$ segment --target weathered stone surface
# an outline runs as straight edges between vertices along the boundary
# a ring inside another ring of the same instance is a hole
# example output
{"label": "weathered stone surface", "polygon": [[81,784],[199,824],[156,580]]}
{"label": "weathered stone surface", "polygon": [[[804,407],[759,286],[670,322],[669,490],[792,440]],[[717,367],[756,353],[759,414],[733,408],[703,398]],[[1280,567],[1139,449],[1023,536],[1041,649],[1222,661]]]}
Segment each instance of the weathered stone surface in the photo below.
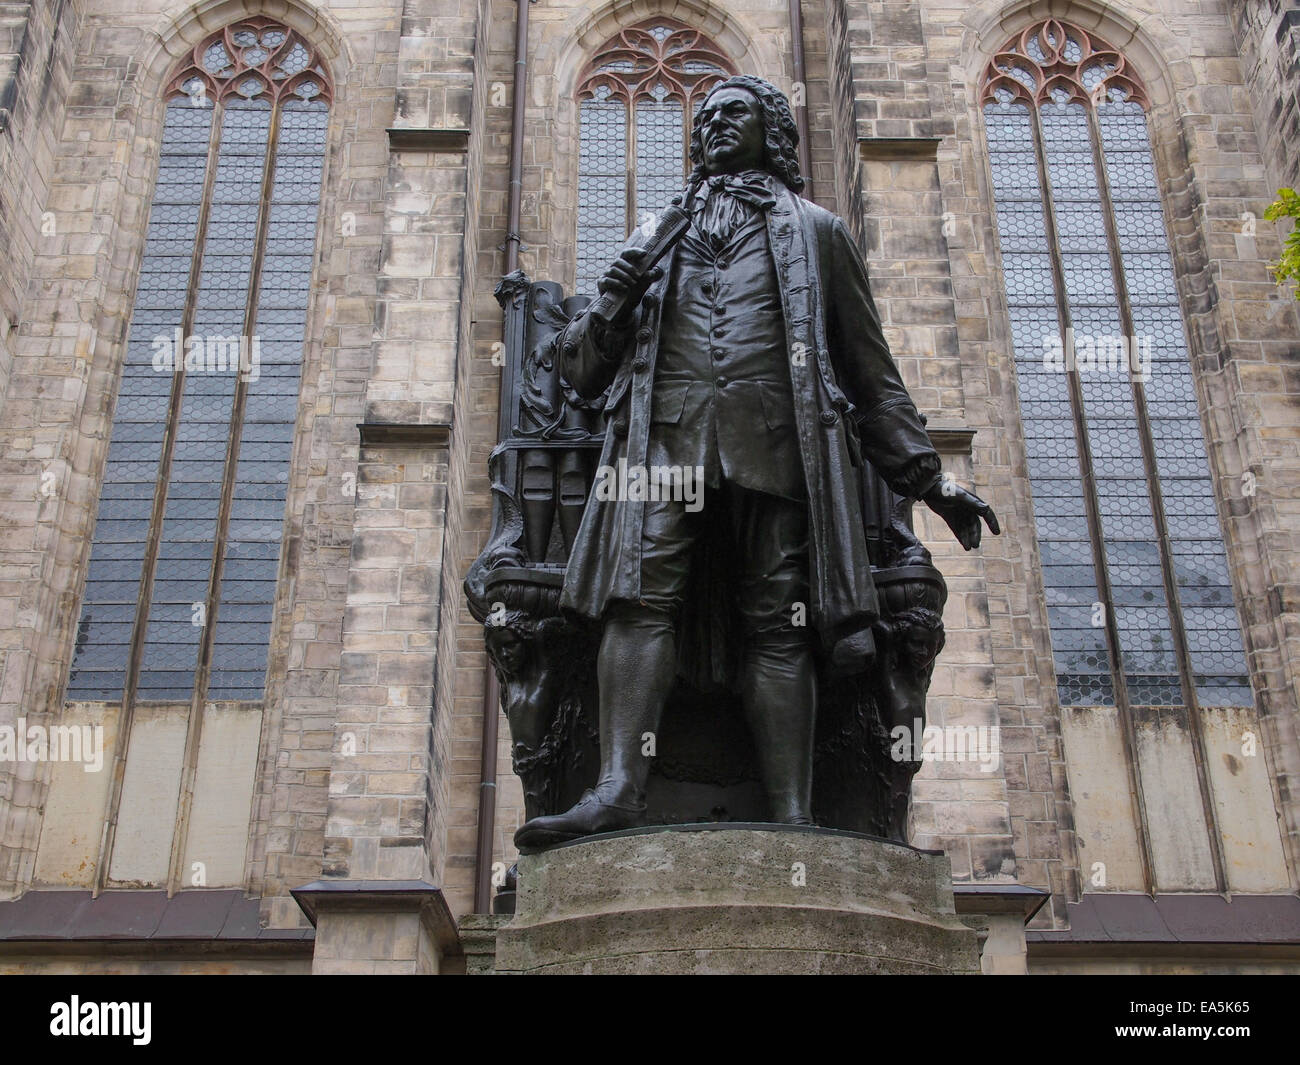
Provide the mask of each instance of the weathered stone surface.
{"label": "weathered stone surface", "polygon": [[609,834],[519,859],[520,889],[516,917],[497,932],[497,973],[585,973],[935,973],[979,971],[976,933],[956,918],[948,862],[940,855],[847,833],[776,826],[703,826]]}
{"label": "weathered stone surface", "polygon": [[494,975],[497,938],[500,928],[512,918],[506,915],[470,913],[462,917],[458,923],[458,929],[465,958],[466,975]]}

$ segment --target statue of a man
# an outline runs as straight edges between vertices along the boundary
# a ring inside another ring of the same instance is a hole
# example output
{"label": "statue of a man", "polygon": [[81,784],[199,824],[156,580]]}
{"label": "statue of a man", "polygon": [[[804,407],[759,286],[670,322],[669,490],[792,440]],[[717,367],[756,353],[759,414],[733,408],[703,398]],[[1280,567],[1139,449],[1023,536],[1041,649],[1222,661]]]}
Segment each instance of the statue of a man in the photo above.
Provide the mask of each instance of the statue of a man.
{"label": "statue of a man", "polygon": [[671,470],[702,471],[704,506],[664,491],[592,494],[567,566],[562,607],[604,624],[598,659],[601,771],[597,785],[567,812],[531,819],[515,835],[519,847],[538,847],[644,823],[649,759],[642,754],[646,735],[656,733],[676,674],[678,629],[697,543],[706,532],[728,535],[742,647],[737,684],[774,822],[810,825],[816,691],[815,640],[842,673],[863,672],[875,654],[870,628],[879,615],[859,500],[859,468],[863,454],[897,494],[924,501],[943,517],[967,550],[979,544],[983,519],[996,534],[998,520],[985,502],[941,477],[940,463],[888,350],[860,254],[842,220],[800,197],[796,126],[785,95],[762,79],[739,75],[717,85],[696,114],[690,152],[694,168],[683,202],[694,218],[689,230],[653,272],[641,268],[643,235],[637,232],[598,284],[602,293],[629,293],[626,313],[606,328],[595,315],[579,314],[557,338],[564,373],[580,395],[595,397],[608,388],[603,466],[642,472],[647,484]]}

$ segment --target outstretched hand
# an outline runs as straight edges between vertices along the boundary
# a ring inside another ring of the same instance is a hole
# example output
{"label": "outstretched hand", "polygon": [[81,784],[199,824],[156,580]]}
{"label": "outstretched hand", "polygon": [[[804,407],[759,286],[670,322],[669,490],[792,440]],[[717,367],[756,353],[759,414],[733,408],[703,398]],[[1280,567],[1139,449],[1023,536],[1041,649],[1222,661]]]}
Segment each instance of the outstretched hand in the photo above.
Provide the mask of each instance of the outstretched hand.
{"label": "outstretched hand", "polygon": [[986,523],[994,535],[1000,534],[1000,525],[991,507],[976,495],[964,489],[946,477],[934,484],[922,497],[928,506],[946,522],[964,549],[971,550],[980,544],[982,533],[981,521]]}

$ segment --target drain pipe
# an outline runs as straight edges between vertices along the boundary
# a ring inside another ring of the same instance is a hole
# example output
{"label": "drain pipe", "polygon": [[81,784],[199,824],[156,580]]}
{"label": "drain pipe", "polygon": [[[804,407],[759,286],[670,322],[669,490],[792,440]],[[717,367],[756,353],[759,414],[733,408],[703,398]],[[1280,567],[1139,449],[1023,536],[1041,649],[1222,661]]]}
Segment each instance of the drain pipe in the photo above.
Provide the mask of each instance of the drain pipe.
{"label": "drain pipe", "polygon": [[800,170],[805,180],[805,186],[801,194],[808,200],[812,200],[813,194],[807,110],[808,87],[806,79],[803,26],[801,0],[789,0],[789,14],[792,54],[793,79],[796,86],[803,85],[803,103],[793,108],[799,137],[798,152]]}
{"label": "drain pipe", "polygon": [[493,839],[495,828],[497,745],[498,741],[499,689],[495,672],[489,662],[485,670],[482,729],[482,742],[475,866],[474,913],[489,913],[491,904]]}
{"label": "drain pipe", "polygon": [[518,268],[518,256],[520,244],[523,151],[527,82],[527,49],[529,5],[533,0],[517,0],[516,44],[512,98],[512,128],[511,132],[507,230],[505,245],[506,258],[504,274],[509,274]]}
{"label": "drain pipe", "polygon": [[[496,674],[489,660],[485,668],[482,714],[480,779],[475,862],[474,912],[489,913],[491,908],[493,840],[495,827],[500,696]],[[521,219],[523,148],[525,125],[529,0],[517,0],[516,39],[513,81],[508,196],[508,207],[504,275],[518,270]],[[506,400],[501,387],[505,372],[503,366],[498,384],[498,409]]]}

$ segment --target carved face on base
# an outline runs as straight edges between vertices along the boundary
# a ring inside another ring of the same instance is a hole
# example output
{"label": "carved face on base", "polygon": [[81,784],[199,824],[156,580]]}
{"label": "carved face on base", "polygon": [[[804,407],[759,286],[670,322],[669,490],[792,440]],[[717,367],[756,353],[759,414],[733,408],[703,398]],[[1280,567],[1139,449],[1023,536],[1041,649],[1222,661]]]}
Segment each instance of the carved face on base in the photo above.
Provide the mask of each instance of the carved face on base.
{"label": "carved face on base", "polygon": [[883,632],[891,648],[891,657],[898,666],[912,674],[920,674],[933,664],[946,642],[941,615],[935,611],[922,607],[914,607],[903,611],[886,621]]}
{"label": "carved face on base", "polygon": [[516,675],[521,671],[528,659],[528,646],[522,638],[510,629],[503,627],[493,627],[487,632],[486,641],[490,656],[500,669],[508,675]]}
{"label": "carved face on base", "polygon": [[905,633],[901,650],[900,659],[909,668],[918,672],[928,667],[936,659],[938,652],[937,641],[933,632],[918,626],[912,626]]}

